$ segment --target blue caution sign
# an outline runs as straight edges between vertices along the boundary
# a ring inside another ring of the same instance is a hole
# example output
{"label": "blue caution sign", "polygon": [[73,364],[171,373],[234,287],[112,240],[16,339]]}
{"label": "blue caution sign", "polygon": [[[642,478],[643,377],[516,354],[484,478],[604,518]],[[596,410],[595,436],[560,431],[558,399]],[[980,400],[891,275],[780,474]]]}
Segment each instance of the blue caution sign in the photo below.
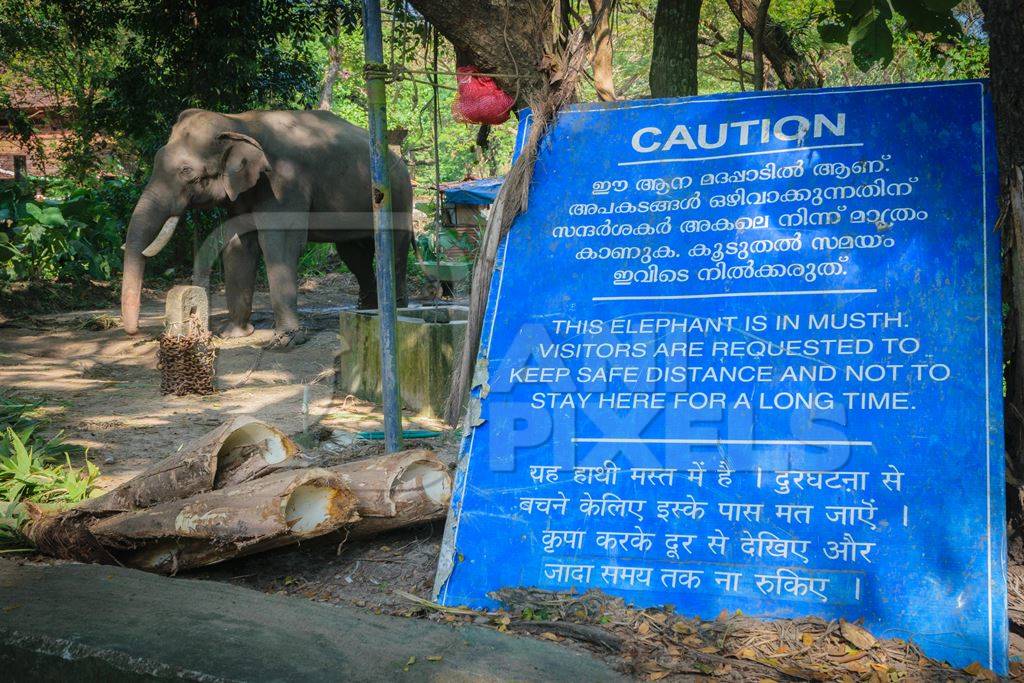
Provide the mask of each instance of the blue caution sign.
{"label": "blue caution sign", "polygon": [[563,113],[541,143],[529,204],[499,251],[483,333],[470,415],[437,584],[437,598],[446,605],[493,606],[489,593],[503,587],[533,586],[556,591],[600,589],[641,606],[673,604],[680,613],[713,617],[725,609],[766,617],[861,618],[877,636],[914,639],[932,656],[963,666],[975,660],[1001,673],[1007,669],[999,243],[992,116],[985,82],[953,82],[902,86],[727,95],[577,107]]}

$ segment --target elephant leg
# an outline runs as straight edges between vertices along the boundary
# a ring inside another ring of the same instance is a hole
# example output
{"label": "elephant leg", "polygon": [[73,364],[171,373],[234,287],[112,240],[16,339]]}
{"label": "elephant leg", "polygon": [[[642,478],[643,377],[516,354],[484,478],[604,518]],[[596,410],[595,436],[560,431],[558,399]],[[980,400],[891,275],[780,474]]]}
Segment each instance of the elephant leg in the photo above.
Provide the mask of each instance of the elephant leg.
{"label": "elephant leg", "polygon": [[378,308],[376,279],[373,265],[374,255],[374,243],[372,238],[335,243],[339,257],[356,278],[359,288],[358,309],[374,309]]}
{"label": "elephant leg", "polygon": [[247,336],[253,333],[254,328],[250,321],[259,255],[259,244],[251,218],[235,217],[231,221],[237,224],[237,229],[226,241],[222,254],[226,300],[229,313],[229,321],[219,332],[220,336],[226,338],[234,338]]}
{"label": "elephant leg", "polygon": [[412,236],[411,228],[404,229],[400,226],[396,225],[394,244],[395,272],[396,300],[397,307],[404,307],[408,305],[407,282],[408,254]]}
{"label": "elephant leg", "polygon": [[275,319],[275,339],[269,348],[285,348],[303,343],[307,339],[301,328],[297,308],[298,286],[297,280],[298,262],[307,242],[308,234],[308,215],[305,211],[259,212],[257,220],[259,244],[264,256]]}

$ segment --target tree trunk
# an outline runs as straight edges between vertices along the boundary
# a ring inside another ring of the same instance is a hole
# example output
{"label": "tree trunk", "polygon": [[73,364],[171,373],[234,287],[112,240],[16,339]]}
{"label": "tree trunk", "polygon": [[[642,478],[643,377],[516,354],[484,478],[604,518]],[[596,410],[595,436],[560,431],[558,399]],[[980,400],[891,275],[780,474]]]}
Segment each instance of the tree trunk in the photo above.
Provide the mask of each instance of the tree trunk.
{"label": "tree trunk", "polygon": [[482,71],[493,73],[494,79],[504,91],[514,97],[517,109],[528,106],[532,95],[545,89],[544,62],[545,48],[552,33],[552,6],[550,0],[479,0],[455,3],[445,0],[411,0],[412,6],[451,43],[464,59]]}
{"label": "tree trunk", "polygon": [[611,12],[613,0],[589,0],[592,15],[599,18],[596,24],[593,39],[593,48],[592,65],[595,89],[599,101],[612,101],[616,100],[613,77],[613,51],[611,21]]}
{"label": "tree trunk", "polygon": [[430,450],[414,449],[387,456],[354,461],[326,469],[305,467],[293,442],[272,427],[243,416],[229,422],[106,495],[66,511],[52,514],[28,505],[31,521],[24,532],[42,553],[64,559],[122,565],[171,574],[342,530],[346,539],[362,537],[445,518],[450,501],[453,480],[447,466]]}
{"label": "tree trunk", "polygon": [[444,518],[450,502],[452,479],[447,467],[431,450],[413,449],[387,456],[354,461],[329,468],[330,472],[339,476],[349,492],[355,496],[359,520],[343,530],[353,538],[366,536]]}
{"label": "tree trunk", "polygon": [[[985,16],[985,28],[989,38],[991,84],[997,133],[997,142],[1001,183],[1001,204],[1004,210],[1002,225],[1002,241],[1004,256],[1004,277],[1003,298],[1009,312],[1005,320],[1004,339],[1004,357],[1009,364],[1006,386],[1005,426],[1011,474],[1019,481],[1024,477],[1024,311],[1020,310],[1024,302],[1024,178],[1021,170],[1024,166],[1024,5],[1018,0],[988,0],[981,3]],[[1013,508],[1020,508],[1015,496],[1011,501]]]}
{"label": "tree trunk", "polygon": [[64,559],[125,565],[156,572],[173,574],[181,570],[217,563],[235,557],[271,549],[328,533],[357,520],[356,499],[338,476],[325,469],[309,468],[279,472],[222,489],[211,490],[188,497],[111,515],[96,515],[76,507],[64,513],[47,515],[30,508],[33,518],[25,534],[42,553]]}
{"label": "tree trunk", "polygon": [[702,0],[659,0],[653,24],[653,46],[649,80],[652,97],[671,97],[697,95],[698,29]]}
{"label": "tree trunk", "polygon": [[753,36],[753,71],[754,89],[760,91],[765,90],[764,57],[764,38],[765,30],[769,17],[768,12],[771,0],[759,0]]}
{"label": "tree trunk", "polygon": [[328,49],[328,59],[318,104],[318,109],[328,111],[330,111],[333,103],[333,93],[334,87],[341,69],[341,51],[336,38]]}
{"label": "tree trunk", "polygon": [[[787,89],[800,88],[816,88],[822,85],[811,63],[797,51],[784,28],[768,18],[765,23],[761,48],[782,83]],[[725,0],[740,24],[747,33],[754,37],[757,30],[758,4],[755,0]]]}
{"label": "tree trunk", "polygon": [[218,563],[235,557],[261,552],[325,534],[358,520],[355,498],[337,476],[324,469],[309,468],[275,473],[235,486],[211,491],[188,498],[103,518],[88,524],[88,531],[123,564],[150,571],[173,574],[186,569]]}

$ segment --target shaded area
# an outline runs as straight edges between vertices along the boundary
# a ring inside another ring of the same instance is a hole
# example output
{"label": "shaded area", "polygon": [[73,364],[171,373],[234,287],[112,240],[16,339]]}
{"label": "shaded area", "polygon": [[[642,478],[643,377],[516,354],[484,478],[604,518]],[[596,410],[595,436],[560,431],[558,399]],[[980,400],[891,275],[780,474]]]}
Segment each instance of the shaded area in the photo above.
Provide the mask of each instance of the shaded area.
{"label": "shaded area", "polygon": [[210,582],[168,579],[126,569],[80,565],[37,567],[1,563],[0,574],[0,661],[7,675],[17,679],[30,677],[123,680],[186,679],[379,681],[401,676],[403,680],[620,680],[610,667],[592,657],[542,642],[503,635],[477,627],[452,628],[423,621],[379,616],[361,611],[260,594],[249,590]]}

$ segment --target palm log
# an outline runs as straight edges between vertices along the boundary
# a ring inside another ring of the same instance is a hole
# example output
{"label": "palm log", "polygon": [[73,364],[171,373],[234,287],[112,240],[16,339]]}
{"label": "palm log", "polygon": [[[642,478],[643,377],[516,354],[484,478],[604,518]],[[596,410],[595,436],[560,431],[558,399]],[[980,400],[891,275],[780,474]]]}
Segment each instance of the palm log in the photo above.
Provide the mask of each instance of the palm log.
{"label": "palm log", "polygon": [[338,475],[355,498],[360,519],[346,529],[352,537],[362,537],[444,518],[447,512],[451,494],[452,478],[447,466],[438,459],[434,452],[424,449],[414,449],[395,454],[350,462],[329,468],[331,472]]}
{"label": "palm log", "polygon": [[325,534],[357,520],[356,501],[338,476],[324,469],[311,468],[276,473],[241,484],[200,494],[178,501],[166,502],[144,510],[131,511],[100,519],[88,525],[89,533],[122,564],[146,570],[167,573],[213,564],[239,556],[267,550]]}
{"label": "palm log", "polygon": [[145,508],[168,501],[178,500],[216,488],[247,481],[277,469],[302,466],[297,445],[282,432],[249,416],[238,416],[153,465],[135,477],[101,496],[84,502],[75,509],[96,514],[107,514]]}

